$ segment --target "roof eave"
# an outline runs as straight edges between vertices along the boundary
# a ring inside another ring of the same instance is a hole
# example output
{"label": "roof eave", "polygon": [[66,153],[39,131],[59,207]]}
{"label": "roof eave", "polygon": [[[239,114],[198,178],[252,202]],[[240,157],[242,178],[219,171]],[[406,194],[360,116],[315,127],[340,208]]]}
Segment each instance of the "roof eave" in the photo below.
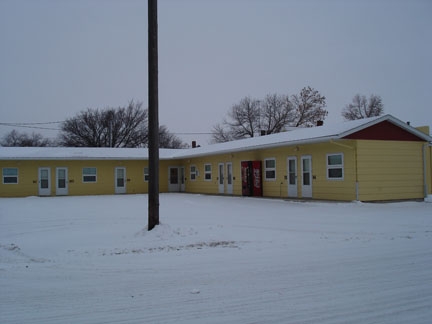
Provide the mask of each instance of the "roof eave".
{"label": "roof eave", "polygon": [[193,154],[187,154],[176,157],[180,159],[187,158],[194,158],[212,155],[218,155],[229,154],[248,151],[255,150],[269,149],[273,148],[277,148],[285,146],[291,146],[309,144],[320,143],[341,138],[337,135],[318,137],[311,139],[306,139],[287,141],[269,144],[265,144],[252,146],[248,146],[243,148],[235,148],[217,151],[215,152],[200,152]]}

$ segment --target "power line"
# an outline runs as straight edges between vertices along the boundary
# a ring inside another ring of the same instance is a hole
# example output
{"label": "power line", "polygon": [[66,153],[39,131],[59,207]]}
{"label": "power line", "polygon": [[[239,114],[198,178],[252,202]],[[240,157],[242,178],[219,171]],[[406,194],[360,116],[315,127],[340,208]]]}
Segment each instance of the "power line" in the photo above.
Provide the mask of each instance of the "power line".
{"label": "power line", "polygon": [[[60,124],[65,122],[63,121],[52,121],[50,122],[28,122],[12,123],[8,123],[0,122],[0,126],[15,127],[23,128],[36,129],[51,130],[60,131],[63,129],[48,127],[36,126],[34,125],[39,125]],[[170,134],[177,135],[211,135],[214,133],[208,132],[173,132]]]}
{"label": "power line", "polygon": [[51,121],[49,122],[23,122],[5,123],[0,123],[0,124],[5,125],[38,125],[49,124],[53,124],[64,123],[64,121]]}
{"label": "power line", "polygon": [[58,131],[62,129],[57,128],[47,127],[36,126],[32,126],[30,125],[45,124],[45,123],[26,124],[21,124],[7,123],[0,123],[0,126],[14,127],[23,128],[37,129],[50,130],[54,130]]}
{"label": "power line", "polygon": [[206,132],[188,132],[184,133],[182,132],[180,133],[173,133],[171,134],[178,135],[211,135],[214,133]]}

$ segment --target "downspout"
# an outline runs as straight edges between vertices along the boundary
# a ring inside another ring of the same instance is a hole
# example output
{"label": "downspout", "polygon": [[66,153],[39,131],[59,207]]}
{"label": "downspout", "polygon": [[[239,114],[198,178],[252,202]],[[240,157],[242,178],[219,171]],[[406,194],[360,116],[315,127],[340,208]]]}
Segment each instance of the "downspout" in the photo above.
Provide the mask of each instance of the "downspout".
{"label": "downspout", "polygon": [[428,193],[427,176],[427,159],[426,155],[427,153],[427,149],[426,149],[429,145],[429,143],[424,143],[422,147],[423,159],[423,177],[424,185],[423,183],[424,191],[424,198],[426,198],[428,197]]}
{"label": "downspout", "polygon": [[359,187],[358,176],[357,157],[357,146],[355,146],[353,147],[345,144],[339,143],[332,139],[331,138],[330,143],[346,148],[353,150],[354,150],[354,154],[355,174],[355,191],[356,201],[359,201]]}

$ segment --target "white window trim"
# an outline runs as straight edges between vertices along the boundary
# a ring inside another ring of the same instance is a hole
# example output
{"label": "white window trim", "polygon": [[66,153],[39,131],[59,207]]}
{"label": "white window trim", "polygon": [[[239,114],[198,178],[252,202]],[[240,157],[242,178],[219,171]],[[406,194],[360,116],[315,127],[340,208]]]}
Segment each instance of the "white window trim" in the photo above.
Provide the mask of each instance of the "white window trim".
{"label": "white window trim", "polygon": [[[83,167],[82,170],[82,182],[85,183],[97,183],[97,167]],[[87,176],[95,176],[95,181],[85,181],[84,178],[85,174],[84,173],[84,169],[85,169],[88,168],[94,169],[96,170],[96,174],[95,175],[91,174],[87,174]]]}
{"label": "white window trim", "polygon": [[[265,181],[276,181],[276,158],[266,158],[264,161],[264,177]],[[266,161],[271,161],[269,160],[273,160],[275,165],[274,168],[267,168],[266,165]],[[274,171],[275,176],[273,177],[275,178],[267,178],[267,171]]]}
{"label": "white window trim", "polygon": [[[143,171],[144,175],[144,182],[148,182],[150,180],[146,180],[146,175],[149,179],[149,167],[144,167]],[[147,168],[147,172],[146,174],[146,170]]]}
{"label": "white window trim", "polygon": [[[190,165],[190,180],[192,181],[196,181],[196,179],[198,176],[198,170],[196,166],[197,165]],[[192,168],[195,168],[195,170],[193,173]],[[192,179],[192,174],[195,177],[193,178]]]}
{"label": "white window trim", "polygon": [[[334,181],[343,181],[344,179],[344,154],[342,153],[330,153],[326,155],[326,176],[327,180]],[[333,165],[329,165],[328,160],[329,156],[334,156],[336,155],[340,155],[341,157],[342,162],[341,164]],[[342,176],[337,178],[335,178],[329,177],[329,170],[332,169],[342,169]]]}
{"label": "white window trim", "polygon": [[[204,180],[207,181],[212,181],[212,164],[208,163],[206,164],[204,164]],[[210,171],[206,171],[206,166],[209,166],[210,167]],[[207,174],[211,175],[210,176],[209,180],[208,178],[207,180]]]}
{"label": "white window trim", "polygon": [[[16,167],[4,167],[6,168],[2,168],[2,183],[6,185],[15,185],[19,183],[19,169]],[[6,169],[16,169],[17,173],[17,175],[16,176],[12,176],[4,175],[4,170]],[[13,183],[8,183],[4,181],[5,177],[16,177],[16,179],[17,181]]]}

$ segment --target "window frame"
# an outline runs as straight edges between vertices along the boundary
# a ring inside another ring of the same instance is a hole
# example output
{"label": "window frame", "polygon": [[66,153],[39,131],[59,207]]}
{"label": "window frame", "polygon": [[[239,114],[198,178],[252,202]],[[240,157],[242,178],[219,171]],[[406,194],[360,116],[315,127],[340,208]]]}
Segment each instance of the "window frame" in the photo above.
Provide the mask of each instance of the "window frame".
{"label": "window frame", "polygon": [[[19,182],[19,171],[17,167],[6,167],[2,168],[2,183],[8,185],[18,184]],[[5,170],[16,170],[16,175],[7,175],[5,174]],[[5,182],[5,178],[16,178],[16,182]]]}
{"label": "window frame", "polygon": [[[264,161],[264,180],[267,181],[276,181],[276,158],[272,157],[273,158],[266,158]],[[274,167],[267,167],[267,161],[274,161]],[[274,172],[274,177],[267,177],[267,172]]]}
{"label": "window frame", "polygon": [[[207,181],[211,181],[212,179],[212,164],[208,163],[204,164],[204,180]],[[211,168],[208,170],[206,170],[207,167]]]}
{"label": "window frame", "polygon": [[[343,181],[344,179],[344,154],[341,152],[337,153],[330,153],[326,154],[326,176],[327,180],[334,181]],[[341,158],[341,164],[330,164],[329,161],[329,157],[331,157],[332,156],[340,156]],[[330,170],[336,170],[338,169],[342,170],[341,171],[341,176],[339,177],[331,177],[329,173],[330,173]]]}
{"label": "window frame", "polygon": [[[190,180],[192,181],[196,181],[196,179],[198,175],[198,170],[196,166],[197,165],[190,165]],[[192,168],[194,168],[194,171],[192,171]]]}
{"label": "window frame", "polygon": [[[83,167],[82,170],[82,183],[97,183],[97,167]],[[89,174],[84,172],[85,170],[86,169],[93,169],[95,170],[95,174]],[[85,177],[91,177],[94,176],[94,181],[85,180]]]}
{"label": "window frame", "polygon": [[147,166],[146,168],[145,166],[143,172],[144,176],[144,182],[148,182],[149,180],[149,167]]}

